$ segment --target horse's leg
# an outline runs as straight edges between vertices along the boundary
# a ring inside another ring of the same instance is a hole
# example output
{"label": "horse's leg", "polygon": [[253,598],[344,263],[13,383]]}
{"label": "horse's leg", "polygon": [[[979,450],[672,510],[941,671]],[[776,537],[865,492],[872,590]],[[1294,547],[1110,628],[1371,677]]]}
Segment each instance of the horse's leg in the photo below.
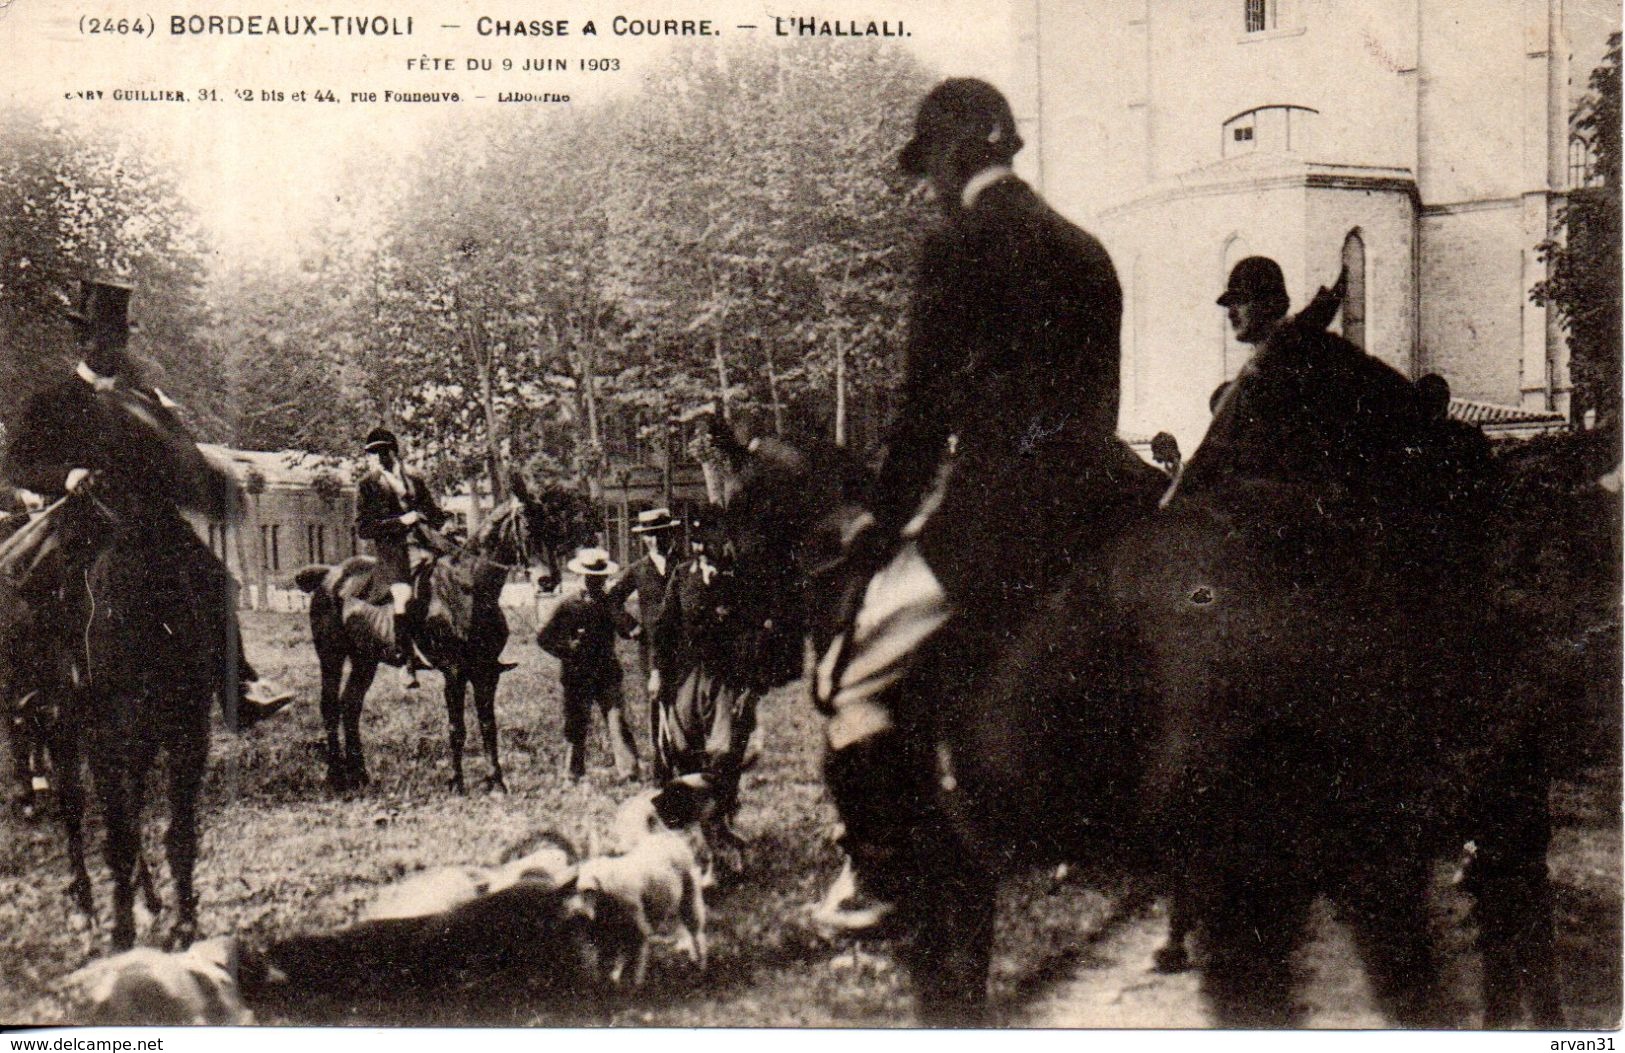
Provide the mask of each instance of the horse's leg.
{"label": "horse's leg", "polygon": [[348,780],[345,773],[339,735],[342,710],[340,686],[344,674],[345,656],[328,652],[321,655],[320,662],[322,684],[320,705],[326,739],[326,754],[329,788],[334,792],[342,792],[348,788]]}
{"label": "horse's leg", "polygon": [[1533,1026],[1544,1029],[1563,1028],[1564,1022],[1556,965],[1552,891],[1546,856],[1551,838],[1547,770],[1538,750],[1532,748],[1527,755],[1513,758],[1503,778],[1498,781],[1496,798],[1480,813],[1476,855],[1468,868],[1467,883],[1476,900],[1474,912],[1483,964],[1484,1027],[1492,1028],[1516,1027],[1526,1006]]}
{"label": "horse's leg", "polygon": [[1449,1027],[1452,1022],[1439,1018],[1436,963],[1428,916],[1429,881],[1426,858],[1410,844],[1377,845],[1360,854],[1364,864],[1356,869],[1341,900],[1363,958],[1372,992],[1385,1013],[1400,1027]]}
{"label": "horse's leg", "polygon": [[172,730],[168,750],[168,785],[169,819],[165,842],[169,869],[175,888],[177,915],[169,940],[172,949],[186,949],[195,939],[198,932],[197,908],[198,902],[193,879],[198,850],[197,804],[207,762],[209,732],[206,706],[189,715],[190,725]]}
{"label": "horse's leg", "polygon": [[151,757],[139,755],[147,752],[141,743],[132,744],[128,754],[120,755],[123,744],[99,742],[92,748],[92,764],[103,805],[106,828],[106,859],[114,884],[112,947],[116,952],[133,948],[135,937],[134,900],[135,869],[140,855],[142,786]]}
{"label": "horse's leg", "polygon": [[1203,929],[1206,954],[1202,975],[1202,990],[1219,1027],[1292,1027],[1297,1016],[1292,997],[1291,957],[1302,938],[1313,896],[1309,887],[1289,874],[1271,874],[1290,865],[1286,861],[1270,859],[1267,853],[1247,853],[1254,865],[1224,867],[1214,859],[1194,860],[1192,865],[1215,870],[1214,895],[1201,897],[1196,905],[1201,914],[1191,920]]}
{"label": "horse's leg", "polygon": [[473,696],[476,715],[479,722],[483,745],[488,758],[490,769],[487,785],[488,790],[503,792],[507,790],[499,757],[498,742],[498,732],[495,714],[495,699],[499,683],[499,674],[483,673],[473,679]]}
{"label": "horse's leg", "polygon": [[356,788],[365,787],[370,781],[365,766],[360,734],[360,720],[366,695],[376,675],[377,663],[352,658],[350,674],[344,686],[341,702],[345,742],[344,769],[349,786]]}
{"label": "horse's leg", "polygon": [[465,710],[467,679],[461,672],[456,673],[446,672],[445,677],[445,702],[449,724],[450,746],[450,757],[453,773],[448,786],[456,794],[466,794],[463,766],[463,753],[467,735]]}
{"label": "horse's leg", "polygon": [[87,925],[95,926],[95,915],[91,882],[86,862],[83,824],[85,809],[85,796],[77,734],[64,720],[53,733],[51,749],[57,784],[58,806],[66,838],[71,877],[67,894]]}
{"label": "horse's leg", "polygon": [[913,885],[898,910],[918,920],[918,929],[907,956],[917,995],[920,1023],[925,1026],[983,1026],[987,1021],[988,985],[997,898],[997,880],[991,872],[974,862],[955,838],[943,832],[919,847],[922,856],[919,881]]}
{"label": "horse's leg", "polygon": [[1184,972],[1190,968],[1190,959],[1186,941],[1192,930],[1192,913],[1191,892],[1183,878],[1175,877],[1165,895],[1169,927],[1167,941],[1154,955],[1155,971],[1168,974]]}

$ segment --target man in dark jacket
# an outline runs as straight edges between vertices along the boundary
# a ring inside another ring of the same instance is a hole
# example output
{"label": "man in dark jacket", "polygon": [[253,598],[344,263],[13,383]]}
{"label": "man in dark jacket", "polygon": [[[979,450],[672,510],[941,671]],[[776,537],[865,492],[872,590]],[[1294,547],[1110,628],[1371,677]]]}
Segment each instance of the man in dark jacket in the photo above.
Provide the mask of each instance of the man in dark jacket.
{"label": "man in dark jacket", "polygon": [[[167,396],[137,379],[125,352],[132,327],[127,316],[132,289],[116,282],[82,281],[77,308],[67,315],[77,328],[81,359],[72,376],[30,398],[7,446],[4,474],[14,485],[51,501],[70,493],[89,493],[125,523],[139,525],[161,572],[185,581],[202,581],[234,597],[236,582],[182,516],[182,508],[222,521],[236,514],[238,498],[235,480],[204,457]],[[260,679],[243,656],[240,633],[234,619],[230,629],[240,693],[221,696],[227,725],[239,731],[284,707],[294,694],[270,681]],[[37,593],[35,615],[55,625],[50,589]]]}
{"label": "man in dark jacket", "polygon": [[603,549],[582,549],[565,568],[584,577],[584,593],[562,601],[538,633],[537,644],[560,662],[564,707],[564,734],[567,745],[567,768],[571,778],[580,778],[586,772],[586,741],[595,704],[604,714],[618,775],[625,780],[638,778],[638,760],[634,738],[623,717],[621,690],[622,672],[615,650],[616,635],[631,637],[637,622],[606,594],[605,582],[620,569]]}
{"label": "man in dark jacket", "polygon": [[[1117,440],[1122,295],[1111,261],[1100,243],[1049,208],[1009,167],[1022,145],[1009,105],[996,89],[978,80],[953,78],[934,87],[919,106],[914,137],[899,157],[903,171],[929,181],[946,222],[923,243],[910,313],[902,401],[875,486],[872,524],[849,545],[848,566],[864,588],[851,625],[819,663],[814,693],[831,715],[826,775],[845,822],[845,843],[861,877],[885,871],[911,821],[900,806],[911,792],[891,783],[898,752],[888,744],[895,718],[888,692],[928,641],[946,676],[968,680],[1050,586],[1064,576],[1123,515],[1125,482],[1155,472]],[[817,917],[832,927],[861,930],[884,915],[886,896],[859,883],[850,894],[831,893]]]}
{"label": "man in dark jacket", "polygon": [[358,537],[373,542],[376,560],[372,591],[374,602],[380,602],[386,589],[393,606],[393,631],[396,651],[395,658],[415,685],[414,670],[418,665],[412,643],[411,614],[415,580],[435,555],[446,551],[446,541],[436,533],[449,516],[437,505],[432,492],[421,476],[403,465],[397,436],[381,426],[370,431],[364,443],[369,469],[358,483],[356,524]]}
{"label": "man in dark jacket", "polygon": [[1164,502],[1202,494],[1245,511],[1246,521],[1276,539],[1285,568],[1315,578],[1392,574],[1395,559],[1414,560],[1412,520],[1423,466],[1417,455],[1427,431],[1414,386],[1389,366],[1323,327],[1329,319],[1322,297],[1297,317],[1289,317],[1290,304],[1280,268],[1271,258],[1249,257],[1236,264],[1218,304],[1225,308],[1238,340],[1257,348],[1220,400],[1206,436]]}
{"label": "man in dark jacket", "polygon": [[640,512],[630,531],[642,540],[646,554],[607,590],[613,603],[622,604],[635,593],[638,599],[638,617],[640,629],[636,636],[648,703],[651,748],[658,751],[659,734],[660,692],[677,689],[669,674],[669,657],[657,648],[652,629],[658,619],[675,565],[672,548],[678,522],[665,506]]}

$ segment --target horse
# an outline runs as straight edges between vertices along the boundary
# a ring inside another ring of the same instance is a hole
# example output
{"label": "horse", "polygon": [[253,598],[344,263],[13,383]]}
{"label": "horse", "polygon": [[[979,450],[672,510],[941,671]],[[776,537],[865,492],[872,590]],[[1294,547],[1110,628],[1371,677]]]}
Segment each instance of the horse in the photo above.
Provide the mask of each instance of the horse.
{"label": "horse", "polygon": [[[914,827],[902,841],[914,874],[898,910],[914,929],[906,951],[923,1021],[938,1025],[984,1021],[998,876],[1017,868],[1088,858],[1126,868],[1174,889],[1176,914],[1199,932],[1207,952],[1202,991],[1222,1026],[1278,1024],[1293,1020],[1288,962],[1315,894],[1326,893],[1348,908],[1376,995],[1399,1022],[1438,1024],[1425,905],[1429,862],[1466,835],[1482,848],[1472,881],[1484,959],[1486,1023],[1498,1027],[1526,1006],[1538,1025],[1561,1020],[1551,960],[1545,767],[1530,737],[1539,721],[1489,682],[1476,694],[1456,671],[1477,656],[1474,618],[1446,602],[1422,637],[1403,596],[1340,579],[1294,581],[1277,574],[1275,532],[1237,521],[1222,505],[1192,498],[1129,521],[1007,638],[981,675],[933,675],[956,658],[926,646],[892,696],[897,750],[877,807],[913,802]],[[763,586],[742,601],[782,639],[759,650],[787,683],[788,636],[818,655],[840,626],[831,620],[842,528],[861,516],[861,476],[842,451],[815,443],[731,451],[738,477],[725,519],[744,582]]]}
{"label": "horse", "polygon": [[176,901],[176,916],[166,942],[172,947],[188,947],[198,934],[198,903],[193,877],[198,851],[198,801],[209,749],[211,708],[216,700],[236,697],[232,582],[177,516],[148,521],[120,519],[93,497],[70,495],[51,513],[61,550],[76,552],[61,565],[72,568],[52,597],[31,596],[36,628],[33,668],[35,725],[50,756],[71,869],[70,898],[85,919],[96,921],[92,886],[85,860],[82,768],[87,760],[105,814],[107,863],[114,883],[112,950],[129,950],[135,942],[134,896],[138,886],[153,914],[162,907],[141,850],[141,816],[147,775],[164,753],[169,817],[164,843]]}
{"label": "horse", "polygon": [[[509,630],[498,600],[509,571],[555,549],[554,529],[541,505],[517,478],[511,496],[499,505],[466,545],[435,561],[426,574],[417,638],[419,650],[445,677],[445,700],[450,729],[451,790],[466,794],[462,754],[467,735],[465,710],[469,686],[489,766],[486,788],[496,793],[507,790],[498,752],[495,698],[500,677],[515,665],[501,661]],[[375,560],[357,555],[337,565],[308,565],[295,575],[297,585],[311,595],[310,620],[322,678],[321,710],[326,732],[326,758],[329,786],[337,793],[361,787],[369,783],[359,734],[362,705],[378,668],[391,652],[391,610],[388,602],[371,602],[368,595]]]}

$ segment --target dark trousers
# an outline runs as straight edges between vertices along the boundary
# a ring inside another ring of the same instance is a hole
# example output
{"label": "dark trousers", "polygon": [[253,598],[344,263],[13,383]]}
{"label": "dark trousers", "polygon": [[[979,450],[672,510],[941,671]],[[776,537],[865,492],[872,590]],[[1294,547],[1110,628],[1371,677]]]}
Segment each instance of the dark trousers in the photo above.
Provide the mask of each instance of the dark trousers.
{"label": "dark trousers", "polygon": [[592,722],[595,705],[604,715],[611,747],[617,769],[624,775],[634,773],[637,767],[637,751],[631,730],[624,718],[620,680],[591,680],[566,677],[563,681],[564,735],[568,749],[567,764],[572,775],[584,775],[586,764],[586,745]]}

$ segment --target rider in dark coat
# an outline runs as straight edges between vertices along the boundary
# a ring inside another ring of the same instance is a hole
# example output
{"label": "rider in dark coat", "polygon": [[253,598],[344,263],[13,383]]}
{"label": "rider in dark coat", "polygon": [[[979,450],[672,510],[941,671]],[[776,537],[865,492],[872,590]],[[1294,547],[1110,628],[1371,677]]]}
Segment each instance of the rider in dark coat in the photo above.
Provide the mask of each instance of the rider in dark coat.
{"label": "rider in dark coat", "polygon": [[1208,495],[1244,513],[1247,521],[1267,526],[1290,573],[1316,578],[1388,572],[1392,559],[1415,560],[1413,518],[1424,467],[1417,455],[1427,430],[1414,386],[1396,371],[1348,341],[1325,330],[1323,312],[1314,305],[1297,318],[1288,318],[1289,302],[1279,265],[1265,257],[1250,257],[1238,262],[1218,303],[1227,310],[1238,339],[1257,348],[1217,405],[1211,426],[1168,498]]}
{"label": "rider in dark coat", "polygon": [[[70,493],[90,494],[118,520],[113,529],[137,530],[152,557],[152,572],[194,588],[197,581],[234,596],[235,582],[182,516],[182,508],[222,521],[236,513],[237,485],[228,473],[207,461],[165,395],[133,376],[125,352],[131,327],[128,321],[129,287],[112,283],[84,281],[77,310],[68,315],[78,329],[82,358],[73,375],[30,398],[6,450],[5,476],[17,486],[51,500]],[[260,680],[244,658],[236,624],[231,627],[241,695],[223,694],[228,724],[238,730],[283,707],[294,695],[269,681]],[[50,620],[50,610],[34,612]],[[56,606],[48,597],[41,604]]]}
{"label": "rider in dark coat", "polygon": [[1110,259],[1099,242],[1048,207],[1009,167],[1022,144],[1006,99],[984,81],[954,78],[934,87],[918,109],[915,135],[898,159],[904,172],[929,180],[947,221],[923,242],[910,314],[903,397],[874,489],[873,524],[850,544],[848,562],[857,583],[867,582],[851,625],[820,663],[814,691],[831,715],[826,776],[842,813],[857,886],[838,883],[817,916],[831,927],[865,929],[886,913],[888,894],[874,894],[912,825],[896,747],[887,744],[896,719],[888,691],[910,664],[963,682],[980,670],[1003,634],[1013,632],[1041,596],[1093,550],[1129,509],[1120,495],[1157,473],[1115,438],[1119,395],[1121,290]]}
{"label": "rider in dark coat", "polygon": [[373,602],[381,602],[386,591],[393,605],[396,660],[410,671],[417,665],[412,646],[411,604],[414,578],[436,554],[446,552],[446,542],[437,532],[449,517],[436,503],[432,491],[420,475],[402,464],[398,439],[387,429],[379,427],[369,433],[364,444],[370,468],[358,483],[356,525],[358,537],[373,542],[376,558],[372,595]]}
{"label": "rider in dark coat", "polygon": [[586,741],[595,705],[603,711],[619,777],[633,779],[638,777],[637,752],[633,736],[624,719],[621,694],[622,670],[615,652],[616,636],[632,637],[638,623],[607,594],[603,583],[620,569],[603,549],[582,549],[566,568],[584,577],[584,592],[561,602],[538,633],[537,644],[560,662],[564,704],[564,733],[567,745],[567,768],[573,779],[586,774]]}

